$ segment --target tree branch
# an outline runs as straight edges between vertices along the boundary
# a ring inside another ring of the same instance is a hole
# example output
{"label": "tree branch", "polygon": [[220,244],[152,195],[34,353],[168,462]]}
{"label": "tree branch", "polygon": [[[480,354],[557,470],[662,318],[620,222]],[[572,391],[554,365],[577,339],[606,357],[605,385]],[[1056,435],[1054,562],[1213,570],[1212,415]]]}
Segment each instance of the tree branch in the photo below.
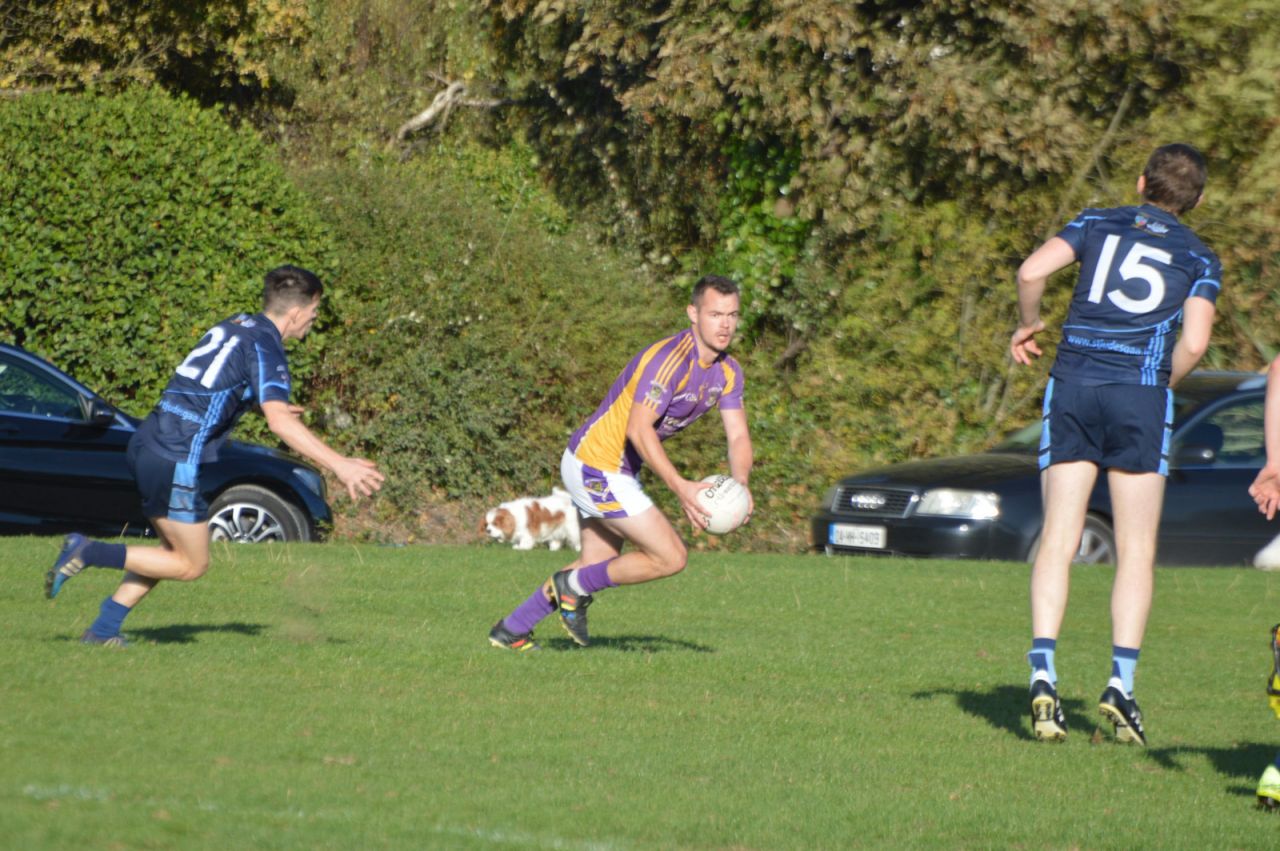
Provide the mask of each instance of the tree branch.
{"label": "tree branch", "polygon": [[[396,140],[403,142],[413,133],[436,124],[442,129],[447,121],[449,115],[455,106],[489,109],[500,107],[510,102],[505,99],[467,98],[467,85],[460,81],[450,81],[443,91],[437,93],[427,108],[400,126],[395,135]],[[430,77],[442,83],[447,82],[437,74],[431,73]]]}

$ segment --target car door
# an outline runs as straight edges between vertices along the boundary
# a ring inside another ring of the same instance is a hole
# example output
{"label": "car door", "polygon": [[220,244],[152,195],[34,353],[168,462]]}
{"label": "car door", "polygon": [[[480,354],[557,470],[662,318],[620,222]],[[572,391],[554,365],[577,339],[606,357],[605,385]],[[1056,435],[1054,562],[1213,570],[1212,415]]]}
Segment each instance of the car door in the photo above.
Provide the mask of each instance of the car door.
{"label": "car door", "polygon": [[1280,523],[1267,523],[1246,491],[1265,461],[1263,395],[1259,394],[1233,399],[1178,429],[1171,446],[1171,465],[1161,525],[1158,561],[1162,564],[1251,564],[1254,555],[1280,532]]}
{"label": "car door", "polygon": [[89,419],[90,405],[80,391],[57,372],[10,352],[0,352],[0,526],[11,532],[60,532],[76,528],[95,533],[118,532],[125,526],[141,523],[139,501],[125,459],[125,449],[132,432],[116,418],[100,417],[97,423]]}

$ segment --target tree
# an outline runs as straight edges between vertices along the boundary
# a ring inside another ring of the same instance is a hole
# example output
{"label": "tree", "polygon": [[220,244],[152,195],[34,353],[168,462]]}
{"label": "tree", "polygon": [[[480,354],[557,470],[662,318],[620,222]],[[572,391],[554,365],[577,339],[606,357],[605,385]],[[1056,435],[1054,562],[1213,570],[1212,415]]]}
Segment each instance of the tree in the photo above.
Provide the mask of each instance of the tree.
{"label": "tree", "polygon": [[35,90],[118,89],[130,83],[160,83],[169,88],[196,95],[207,101],[247,97],[268,87],[272,81],[265,61],[272,53],[298,43],[306,34],[308,17],[306,0],[152,0],[143,3],[126,0],[1,0],[0,13],[0,93],[15,95]]}

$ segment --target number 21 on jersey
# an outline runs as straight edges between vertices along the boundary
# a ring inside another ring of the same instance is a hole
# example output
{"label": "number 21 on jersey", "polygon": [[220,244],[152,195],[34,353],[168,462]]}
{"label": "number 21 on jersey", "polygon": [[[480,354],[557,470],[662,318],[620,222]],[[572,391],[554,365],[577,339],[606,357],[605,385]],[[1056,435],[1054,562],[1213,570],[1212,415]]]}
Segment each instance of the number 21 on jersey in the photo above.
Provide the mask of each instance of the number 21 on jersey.
{"label": "number 21 on jersey", "polygon": [[1150,290],[1144,298],[1134,299],[1118,288],[1105,292],[1121,239],[1119,235],[1113,234],[1106,237],[1094,271],[1088,298],[1089,302],[1100,303],[1104,295],[1117,307],[1129,313],[1140,314],[1152,311],[1161,304],[1166,292],[1166,282],[1160,270],[1146,261],[1152,261],[1164,266],[1170,265],[1173,258],[1169,252],[1137,242],[1131,245],[1118,269],[1121,278],[1126,282],[1140,279],[1146,281]]}
{"label": "number 21 on jersey", "polygon": [[[214,326],[206,336],[206,340],[196,347],[176,369],[176,373],[184,377],[194,380],[198,379],[200,384],[207,388],[212,388],[227,359],[240,340],[239,335],[234,335],[224,341],[227,332],[220,326]],[[205,367],[201,365],[202,358],[217,350],[215,354]]]}

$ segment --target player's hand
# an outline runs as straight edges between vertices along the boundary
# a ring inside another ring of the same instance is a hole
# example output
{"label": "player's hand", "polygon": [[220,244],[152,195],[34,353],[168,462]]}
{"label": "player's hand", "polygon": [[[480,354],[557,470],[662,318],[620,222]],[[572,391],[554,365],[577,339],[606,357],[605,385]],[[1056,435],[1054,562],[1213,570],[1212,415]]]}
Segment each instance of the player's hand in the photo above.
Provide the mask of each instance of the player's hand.
{"label": "player's hand", "polygon": [[1250,486],[1248,492],[1258,506],[1260,513],[1264,514],[1269,521],[1273,519],[1280,504],[1280,465],[1273,465],[1269,463],[1263,468]]}
{"label": "player's hand", "polygon": [[746,492],[748,497],[748,510],[746,518],[743,522],[743,526],[749,523],[754,513],[754,498],[747,484],[743,482],[739,481],[743,488]]}
{"label": "player's hand", "polygon": [[365,459],[345,457],[334,470],[335,474],[343,484],[352,500],[356,501],[362,496],[370,496],[381,488],[382,484],[385,480],[385,476],[377,469],[376,463]]}
{"label": "player's hand", "polygon": [[706,483],[683,480],[674,490],[679,500],[686,517],[696,529],[705,529],[709,522],[709,517],[705,512],[697,498],[698,494],[707,488]]}
{"label": "player's hand", "polygon": [[1030,365],[1034,359],[1039,357],[1042,353],[1035,341],[1034,335],[1045,329],[1044,321],[1038,320],[1030,326],[1021,326],[1013,333],[1010,344],[1011,355],[1016,362],[1026,365]]}

